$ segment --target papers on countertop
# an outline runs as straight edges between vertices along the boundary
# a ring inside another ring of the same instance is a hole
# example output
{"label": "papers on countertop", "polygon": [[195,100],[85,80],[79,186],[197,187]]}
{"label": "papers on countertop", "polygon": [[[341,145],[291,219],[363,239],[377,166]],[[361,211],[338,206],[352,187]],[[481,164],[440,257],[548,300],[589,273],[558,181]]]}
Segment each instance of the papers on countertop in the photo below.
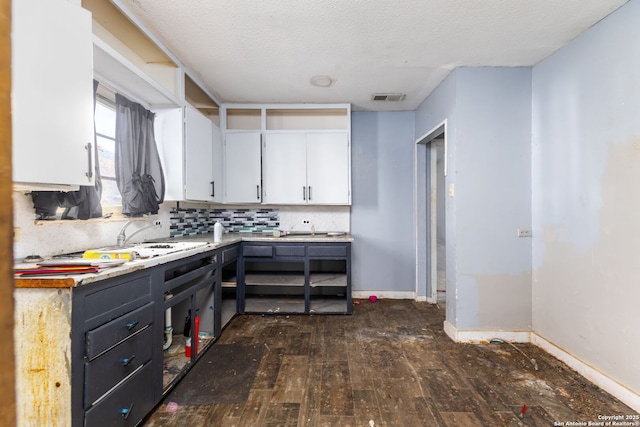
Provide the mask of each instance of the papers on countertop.
{"label": "papers on countertop", "polygon": [[14,273],[19,276],[40,275],[58,275],[77,274],[96,273],[106,268],[118,266],[123,264],[128,260],[120,259],[86,259],[81,258],[77,259],[53,259],[40,262],[34,265],[18,267],[14,268]]}

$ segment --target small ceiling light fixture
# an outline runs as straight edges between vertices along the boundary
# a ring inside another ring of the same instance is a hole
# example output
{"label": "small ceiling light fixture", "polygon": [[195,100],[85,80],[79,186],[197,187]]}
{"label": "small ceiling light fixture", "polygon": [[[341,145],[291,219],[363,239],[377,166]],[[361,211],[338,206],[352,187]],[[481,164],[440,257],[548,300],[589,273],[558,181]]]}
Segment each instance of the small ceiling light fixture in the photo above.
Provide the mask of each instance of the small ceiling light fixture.
{"label": "small ceiling light fixture", "polygon": [[334,81],[334,79],[328,76],[323,76],[319,75],[317,76],[313,76],[310,81],[312,85],[320,87],[328,87],[332,85]]}

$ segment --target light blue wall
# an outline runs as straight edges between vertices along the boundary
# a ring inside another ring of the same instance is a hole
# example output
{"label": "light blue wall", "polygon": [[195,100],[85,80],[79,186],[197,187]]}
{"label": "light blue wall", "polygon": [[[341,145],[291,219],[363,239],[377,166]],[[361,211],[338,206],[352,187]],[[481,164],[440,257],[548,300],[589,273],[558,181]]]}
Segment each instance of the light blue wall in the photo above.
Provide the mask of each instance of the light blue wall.
{"label": "light blue wall", "polygon": [[640,297],[640,28],[640,1],[630,1],[568,45],[534,67],[532,96],[533,232],[533,327],[535,332],[640,394],[640,334],[637,329]]}
{"label": "light blue wall", "polygon": [[[447,78],[416,112],[416,139],[443,120],[447,120],[447,152],[448,174],[446,178],[447,193],[453,185],[454,197],[448,194],[446,207],[447,251],[447,320],[459,330],[529,330],[531,326],[531,239],[517,237],[517,229],[531,227],[530,108],[531,69],[527,68],[459,68]],[[418,189],[418,206],[422,204],[420,197],[427,197]],[[422,179],[418,168],[418,183]]]}
{"label": "light blue wall", "polygon": [[[415,140],[420,139],[438,127],[445,123],[446,133],[445,137],[448,147],[446,160],[448,169],[455,171],[455,156],[450,144],[456,140],[456,122],[457,78],[458,70],[454,70],[421,105],[416,112],[416,123]],[[424,144],[416,144],[416,214],[417,218],[416,245],[417,257],[416,255],[418,292],[418,296],[428,296],[427,283],[432,266],[429,261],[430,253],[430,237],[427,225],[431,220],[429,209],[428,197],[430,185],[430,174],[428,168],[430,161],[428,146]],[[445,233],[446,237],[446,295],[447,299],[446,312],[446,318],[454,324],[457,317],[457,304],[450,299],[456,295],[456,236],[455,217],[456,199],[447,197],[445,201],[446,209]],[[445,178],[445,188],[455,183],[456,173],[449,173]]]}
{"label": "light blue wall", "polygon": [[414,112],[353,112],[352,117],[352,191],[351,232],[354,236],[352,264],[353,291],[386,291],[388,296],[398,292],[415,292],[414,192],[413,185],[414,143]]}
{"label": "light blue wall", "polygon": [[455,143],[456,169],[456,217],[458,314],[457,329],[496,329],[529,330],[531,326],[531,238],[518,238],[517,229],[531,227],[531,161],[530,157],[531,119],[531,68],[460,68],[457,74],[457,131]]}

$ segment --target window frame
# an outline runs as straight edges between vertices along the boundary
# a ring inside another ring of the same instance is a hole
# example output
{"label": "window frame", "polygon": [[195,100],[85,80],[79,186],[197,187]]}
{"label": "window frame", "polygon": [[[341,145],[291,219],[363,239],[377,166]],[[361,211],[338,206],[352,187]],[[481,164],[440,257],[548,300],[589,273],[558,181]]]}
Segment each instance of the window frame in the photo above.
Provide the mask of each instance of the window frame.
{"label": "window frame", "polygon": [[[101,144],[98,140],[101,139],[103,145],[105,140],[113,143],[113,150],[115,153],[115,118],[116,106],[115,101],[106,96],[98,93],[96,97],[96,111],[99,105],[103,108],[113,112],[114,115],[113,120],[114,125],[113,136],[98,132],[98,128],[97,123],[95,133],[96,137],[97,151],[97,155],[100,156]],[[101,198],[101,203],[103,211],[107,211],[113,214],[122,212],[122,201],[120,193],[118,189],[118,197],[109,198],[109,202],[106,202],[104,196],[104,185],[105,181],[116,183],[115,173],[113,176],[109,175],[105,176],[102,167],[100,171],[103,192]],[[94,120],[97,120],[97,114],[94,113]],[[99,157],[96,162],[100,163],[101,158]]]}

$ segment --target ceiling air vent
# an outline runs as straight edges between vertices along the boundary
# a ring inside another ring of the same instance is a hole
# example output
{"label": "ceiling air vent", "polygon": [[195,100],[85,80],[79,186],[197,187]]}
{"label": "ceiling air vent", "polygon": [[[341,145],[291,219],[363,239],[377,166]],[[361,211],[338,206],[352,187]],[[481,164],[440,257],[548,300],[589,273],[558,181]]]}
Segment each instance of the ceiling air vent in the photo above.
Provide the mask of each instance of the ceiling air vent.
{"label": "ceiling air vent", "polygon": [[373,94],[371,100],[374,101],[401,101],[405,99],[406,94],[396,93],[389,93],[383,94],[379,93],[377,94]]}

